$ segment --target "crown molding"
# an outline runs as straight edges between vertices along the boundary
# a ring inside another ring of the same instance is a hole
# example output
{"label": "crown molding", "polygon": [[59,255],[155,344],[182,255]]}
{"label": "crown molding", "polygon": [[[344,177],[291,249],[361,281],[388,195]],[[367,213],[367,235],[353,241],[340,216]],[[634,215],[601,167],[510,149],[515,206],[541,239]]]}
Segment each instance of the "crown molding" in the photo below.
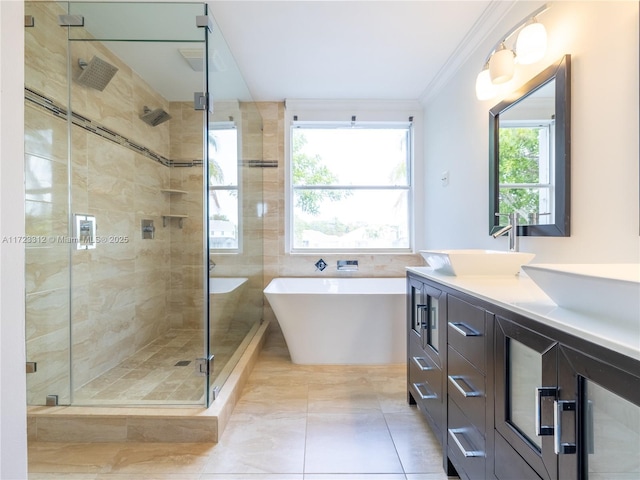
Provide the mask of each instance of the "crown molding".
{"label": "crown molding", "polygon": [[[491,0],[483,12],[448,58],[444,64],[426,87],[419,98],[420,102],[424,105],[437,95],[440,91],[454,76],[476,51],[479,47],[483,45],[499,23],[518,2],[518,0]],[[479,64],[478,68],[483,67]]]}

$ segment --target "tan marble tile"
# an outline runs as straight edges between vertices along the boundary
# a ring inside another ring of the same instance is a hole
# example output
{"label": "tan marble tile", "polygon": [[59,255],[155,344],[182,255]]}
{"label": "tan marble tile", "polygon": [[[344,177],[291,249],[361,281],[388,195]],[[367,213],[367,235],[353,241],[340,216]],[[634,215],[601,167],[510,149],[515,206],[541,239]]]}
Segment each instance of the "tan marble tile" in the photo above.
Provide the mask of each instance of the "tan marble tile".
{"label": "tan marble tile", "polygon": [[[47,240],[47,244],[54,243],[58,243],[58,237],[68,237],[69,233],[68,224],[68,210],[65,204],[55,204],[48,202],[44,202],[27,200],[25,203],[25,235],[33,237],[41,237]],[[60,243],[64,243],[63,239]]]}
{"label": "tan marble tile", "polygon": [[61,244],[46,244],[41,246],[32,248],[26,248],[25,255],[26,269],[25,267],[26,287],[26,293],[30,294],[58,288],[68,288],[70,278],[69,263],[69,247]]}
{"label": "tan marble tile", "polygon": [[305,480],[405,480],[405,474],[374,474],[369,473],[365,474],[305,474]]}
{"label": "tan marble tile", "polygon": [[130,418],[128,422],[128,431],[127,440],[137,442],[166,442],[177,443],[184,442],[213,443],[217,437],[217,423],[215,418],[207,419],[200,419],[196,418],[184,419],[166,418],[168,419],[157,418],[142,418]]}
{"label": "tan marble tile", "polygon": [[65,164],[67,159],[68,151],[67,124],[64,119],[53,117],[47,111],[27,101],[25,103],[25,154],[37,156],[55,161],[59,163]]}
{"label": "tan marble tile", "polygon": [[47,472],[64,473],[99,473],[115,459],[116,455],[121,448],[120,444],[90,443],[64,443],[42,442],[29,443],[28,467],[29,473],[43,473]]}
{"label": "tan marble tile", "polygon": [[303,473],[306,414],[269,415],[256,415],[234,414],[220,440],[211,454],[203,473]]}
{"label": "tan marble tile", "polygon": [[404,473],[382,414],[317,414],[309,413],[307,421],[307,430],[305,456],[305,473]]}
{"label": "tan marble tile", "polygon": [[421,414],[415,407],[409,413],[395,413],[385,414],[385,418],[400,460],[406,473],[442,473],[442,450],[437,440]]}
{"label": "tan marble tile", "polygon": [[205,473],[200,476],[200,480],[303,480],[304,476],[302,473],[296,474],[285,474],[281,473],[273,474],[253,474],[249,473],[241,474],[230,473],[220,474],[209,474]]}
{"label": "tan marble tile", "polygon": [[358,414],[376,412],[381,412],[380,403],[379,403],[372,384],[366,378],[359,378],[354,381],[350,381],[347,383],[334,383],[329,385],[315,382],[309,385],[309,413]]}
{"label": "tan marble tile", "polygon": [[26,302],[26,316],[29,321],[26,326],[26,335],[27,341],[55,332],[62,330],[68,333],[68,328],[70,315],[69,296],[69,288],[59,288],[42,292],[27,295]]}
{"label": "tan marble tile", "polygon": [[301,413],[306,414],[308,410],[308,403],[309,389],[308,385],[293,386],[286,388],[278,386],[250,383],[245,387],[239,400],[235,407],[234,412],[238,414],[274,414]]}
{"label": "tan marble tile", "polygon": [[406,476],[407,480],[439,480],[456,479],[460,478],[456,476],[448,476],[443,472],[439,473],[435,473],[413,474],[407,474]]}
{"label": "tan marble tile", "polygon": [[28,85],[66,105],[67,91],[67,41],[66,30],[58,25],[58,15],[66,12],[55,2],[28,2],[24,13],[32,15],[36,18],[38,27],[25,29],[25,77],[28,81]]}
{"label": "tan marble tile", "polygon": [[36,373],[27,376],[27,400],[29,405],[44,405],[47,395],[58,395],[61,403],[68,403],[70,399],[69,329],[67,328],[55,330],[27,341],[26,350],[28,361],[36,362],[38,366]]}
{"label": "tan marble tile", "polygon": [[55,417],[37,417],[37,433],[38,441],[45,442],[91,443],[96,442],[124,442],[127,438],[127,423],[125,418],[99,418],[78,416],[70,418],[68,417]]}
{"label": "tan marble tile", "polygon": [[27,480],[95,480],[98,478],[98,474],[94,473],[58,473],[60,472],[53,473],[34,473],[30,472]]}
{"label": "tan marble tile", "polygon": [[200,473],[207,462],[214,445],[210,443],[170,443],[166,444],[158,443],[144,443],[131,442],[117,447],[117,451],[109,465],[102,472],[117,473],[138,473],[153,474],[160,473],[191,474]]}

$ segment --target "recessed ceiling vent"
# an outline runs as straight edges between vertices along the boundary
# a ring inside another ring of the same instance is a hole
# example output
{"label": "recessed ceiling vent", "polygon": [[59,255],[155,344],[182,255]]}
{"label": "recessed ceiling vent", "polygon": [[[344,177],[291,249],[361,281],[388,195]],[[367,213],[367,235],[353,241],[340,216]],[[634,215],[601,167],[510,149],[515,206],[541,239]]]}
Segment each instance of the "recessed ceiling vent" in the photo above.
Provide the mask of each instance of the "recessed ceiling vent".
{"label": "recessed ceiling vent", "polygon": [[[181,55],[195,72],[202,72],[204,68],[204,50],[200,48],[193,48],[189,49],[177,49]],[[211,56],[211,69],[215,72],[222,72],[227,70],[227,67],[223,59],[218,50],[214,50]]]}

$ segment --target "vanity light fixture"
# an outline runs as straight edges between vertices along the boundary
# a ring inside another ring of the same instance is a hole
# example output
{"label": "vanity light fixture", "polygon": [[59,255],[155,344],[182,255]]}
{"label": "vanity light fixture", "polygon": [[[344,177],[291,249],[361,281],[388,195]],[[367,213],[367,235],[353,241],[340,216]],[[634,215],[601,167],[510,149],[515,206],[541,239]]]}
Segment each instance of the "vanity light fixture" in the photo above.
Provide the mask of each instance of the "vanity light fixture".
{"label": "vanity light fixture", "polygon": [[525,65],[534,63],[542,59],[546,51],[547,43],[547,33],[543,24],[539,23],[534,16],[532,22],[523,28],[518,35],[516,42],[516,57],[519,64]]}
{"label": "vanity light fixture", "polygon": [[[546,51],[547,37],[544,25],[538,22],[537,16],[548,9],[551,5],[545,4],[517,24],[511,29],[504,36],[494,47],[486,58],[483,69],[478,75],[476,81],[476,95],[479,100],[487,100],[494,97],[498,92],[497,86],[509,82],[513,77],[516,64],[532,64],[543,58]],[[519,32],[513,49],[507,48],[507,41],[517,32]]]}
{"label": "vanity light fixture", "polygon": [[507,49],[503,41],[499,47],[498,50],[493,53],[489,62],[489,69],[491,82],[498,85],[507,82],[512,79],[515,69],[515,53],[511,50]]}
{"label": "vanity light fixture", "polygon": [[491,81],[489,68],[489,64],[487,61],[483,69],[477,77],[476,82],[476,95],[479,100],[487,100],[492,98],[496,96],[497,92],[497,88]]}

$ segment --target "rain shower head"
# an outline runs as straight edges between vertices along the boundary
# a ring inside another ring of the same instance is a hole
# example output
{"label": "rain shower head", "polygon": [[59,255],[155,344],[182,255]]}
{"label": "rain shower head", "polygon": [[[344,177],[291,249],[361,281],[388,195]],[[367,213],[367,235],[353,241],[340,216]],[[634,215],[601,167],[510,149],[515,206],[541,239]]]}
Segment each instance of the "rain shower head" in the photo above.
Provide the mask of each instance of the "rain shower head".
{"label": "rain shower head", "polygon": [[118,68],[112,65],[96,56],[94,56],[89,63],[80,58],[78,62],[82,70],[80,74],[76,79],[78,83],[88,87],[103,91],[118,70]]}
{"label": "rain shower head", "polygon": [[171,119],[171,116],[167,112],[160,108],[152,110],[146,106],[144,106],[143,114],[138,117],[149,125],[154,127]]}

